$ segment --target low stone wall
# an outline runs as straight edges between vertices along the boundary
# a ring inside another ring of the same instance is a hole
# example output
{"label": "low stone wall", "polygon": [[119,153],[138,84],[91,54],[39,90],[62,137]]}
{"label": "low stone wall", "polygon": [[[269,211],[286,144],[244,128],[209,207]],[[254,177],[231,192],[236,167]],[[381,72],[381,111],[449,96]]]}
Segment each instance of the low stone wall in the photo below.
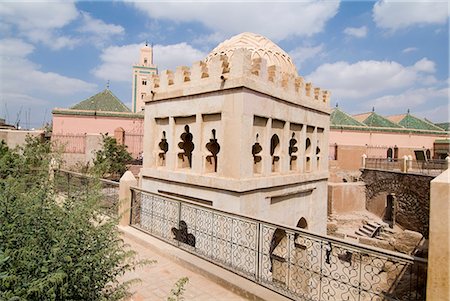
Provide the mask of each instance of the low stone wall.
{"label": "low stone wall", "polygon": [[9,148],[14,148],[25,144],[25,140],[28,135],[35,137],[36,136],[40,136],[44,134],[44,131],[40,130],[14,130],[0,129],[0,140],[6,141],[5,142]]}
{"label": "low stone wall", "polygon": [[328,182],[328,214],[342,214],[349,213],[355,211],[361,211],[365,210],[365,183],[361,182],[341,183],[334,183]]}

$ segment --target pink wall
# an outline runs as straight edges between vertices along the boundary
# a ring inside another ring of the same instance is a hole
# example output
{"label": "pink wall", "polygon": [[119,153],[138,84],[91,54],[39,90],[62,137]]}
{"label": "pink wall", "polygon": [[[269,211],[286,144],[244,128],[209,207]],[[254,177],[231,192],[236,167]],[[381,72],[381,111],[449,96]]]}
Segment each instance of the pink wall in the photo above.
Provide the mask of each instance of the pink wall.
{"label": "pink wall", "polygon": [[331,144],[345,145],[364,146],[367,144],[369,146],[385,146],[389,147],[397,145],[400,148],[423,148],[421,147],[432,149],[434,141],[437,139],[442,139],[448,137],[445,135],[425,135],[402,133],[369,132],[364,132],[332,129],[330,130],[329,143]]}
{"label": "pink wall", "polygon": [[109,135],[114,136],[114,130],[119,127],[122,127],[126,133],[135,134],[143,134],[143,118],[108,117],[102,116],[89,116],[65,115],[53,114],[53,134],[73,134],[96,133],[109,133]]}

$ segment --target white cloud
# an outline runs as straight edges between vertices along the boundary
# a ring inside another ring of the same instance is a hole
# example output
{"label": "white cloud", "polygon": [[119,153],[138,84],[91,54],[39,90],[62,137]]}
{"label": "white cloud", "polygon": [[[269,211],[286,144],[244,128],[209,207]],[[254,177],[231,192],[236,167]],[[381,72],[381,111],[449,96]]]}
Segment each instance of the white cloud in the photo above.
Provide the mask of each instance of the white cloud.
{"label": "white cloud", "polygon": [[434,62],[429,60],[426,58],[422,58],[422,59],[416,62],[413,67],[416,70],[420,72],[433,73],[436,71],[435,64]]}
{"label": "white cloud", "polygon": [[[88,91],[94,91],[96,86],[94,84],[88,83],[79,79],[67,77],[53,72],[44,72],[39,70],[39,66],[30,61],[27,56],[33,52],[33,46],[18,39],[2,39],[0,42],[0,65],[2,66],[0,76],[1,87],[0,91],[1,97],[9,102],[13,102],[13,100],[4,95],[31,95],[44,92],[48,95],[56,96],[61,95],[68,95],[79,92]],[[33,100],[35,97],[28,96]],[[15,53],[12,52],[16,49]]]}
{"label": "white cloud", "polygon": [[178,22],[199,22],[211,30],[228,36],[247,31],[258,33],[276,41],[282,40],[290,36],[311,36],[322,31],[327,21],[334,17],[338,11],[339,1],[289,2],[258,2],[256,6],[254,2],[222,2],[218,1],[176,2],[143,2],[131,2],[136,8],[148,14],[151,18],[162,19],[167,19]]}
{"label": "white cloud", "polygon": [[449,122],[450,120],[450,106],[449,102],[444,103],[444,104],[436,106],[435,105],[432,109],[428,109],[417,111],[419,112],[414,112],[417,116],[428,119],[435,123],[444,122]]}
{"label": "white cloud", "polygon": [[[97,78],[108,80],[129,82],[132,78],[132,65],[139,60],[139,51],[143,44],[132,44],[128,45],[107,47],[100,56],[102,62],[101,65],[91,71]],[[180,44],[168,45],[154,45],[153,50],[155,61],[159,70],[163,70],[168,69],[173,70],[177,67],[182,65],[189,66],[193,63],[206,57],[206,54],[186,43],[178,43]]]}
{"label": "white cloud", "polygon": [[93,18],[89,13],[83,12],[81,13],[82,19],[82,25],[78,29],[79,32],[88,34],[88,38],[95,44],[99,46],[103,46],[106,41],[115,36],[120,36],[124,34],[125,30],[121,25],[108,24],[101,20]]}
{"label": "white cloud", "polygon": [[418,72],[413,68],[403,66],[397,62],[385,61],[372,61],[362,61],[352,64],[343,61],[321,65],[312,73],[305,77],[312,83],[325,89],[331,90],[333,94],[339,98],[344,98],[358,99],[389,91],[408,87],[418,79]]}
{"label": "white cloud", "polygon": [[296,48],[289,52],[290,57],[291,57],[297,66],[299,70],[302,63],[309,59],[322,55],[323,49],[324,48],[323,44],[319,44],[321,45],[313,46],[301,46]]}
{"label": "white cloud", "polygon": [[373,19],[377,26],[381,28],[388,29],[393,31],[404,28],[417,25],[444,24],[446,23],[449,16],[449,4],[445,1],[410,1],[406,0],[402,1],[397,0],[395,1],[378,1],[373,8]]}
{"label": "white cloud", "polygon": [[361,26],[363,27],[349,27],[345,28],[343,32],[348,35],[351,36],[358,38],[363,38],[367,36],[367,27],[365,26]]}
{"label": "white cloud", "polygon": [[431,101],[437,103],[448,98],[449,88],[443,88],[439,89],[435,87],[428,87],[430,88],[409,89],[399,94],[391,94],[382,96],[368,102],[373,106],[378,110],[388,112],[397,109],[407,109],[405,108],[413,109],[427,102]]}
{"label": "white cloud", "polygon": [[1,40],[0,45],[0,56],[1,56],[3,60],[8,59],[11,57],[25,57],[33,52],[34,48],[34,46],[23,41],[19,39],[7,38],[9,39],[5,39]]}
{"label": "white cloud", "polygon": [[69,37],[61,37],[56,31],[74,21],[78,16],[78,11],[75,5],[72,1],[58,1],[42,2],[38,1],[22,2],[18,1],[16,2],[4,2],[0,3],[0,16],[2,28],[9,28],[10,31],[12,27],[16,27],[19,32],[19,36],[24,37],[33,42],[40,42],[54,49],[59,49],[63,47],[73,47],[78,41]]}
{"label": "white cloud", "polygon": [[418,48],[414,47],[409,47],[404,49],[403,48],[402,53],[407,53],[414,52],[418,50]]}

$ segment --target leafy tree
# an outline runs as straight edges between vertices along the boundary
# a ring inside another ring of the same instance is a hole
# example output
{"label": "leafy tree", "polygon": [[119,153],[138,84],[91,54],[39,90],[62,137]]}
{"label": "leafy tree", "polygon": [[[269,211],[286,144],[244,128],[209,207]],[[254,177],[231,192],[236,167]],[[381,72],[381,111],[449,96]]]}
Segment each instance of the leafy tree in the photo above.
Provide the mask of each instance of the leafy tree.
{"label": "leafy tree", "polygon": [[130,153],[126,150],[126,146],[117,143],[116,139],[107,135],[103,135],[103,147],[95,153],[94,166],[94,173],[102,177],[117,180],[120,178],[127,169],[126,164],[132,160]]}
{"label": "leafy tree", "polygon": [[49,142],[42,141],[38,138],[27,138],[26,146],[17,150],[10,150],[4,144],[0,144],[0,206],[0,300],[118,300],[128,295],[128,288],[134,281],[119,283],[118,277],[139,265],[147,262],[135,260],[135,252],[126,249],[117,229],[117,219],[108,219],[99,213],[100,190],[90,186],[90,192],[76,198],[63,198],[56,192],[48,171],[48,165],[53,157]]}

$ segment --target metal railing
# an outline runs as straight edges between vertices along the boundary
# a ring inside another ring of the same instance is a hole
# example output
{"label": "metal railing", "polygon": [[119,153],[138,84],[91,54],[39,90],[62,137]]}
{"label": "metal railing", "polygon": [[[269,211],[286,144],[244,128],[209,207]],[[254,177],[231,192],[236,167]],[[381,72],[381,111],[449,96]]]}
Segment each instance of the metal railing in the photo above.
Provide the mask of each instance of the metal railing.
{"label": "metal railing", "polygon": [[[365,158],[365,165],[363,168],[383,170],[394,171],[401,171],[409,173],[416,173],[425,175],[436,176],[440,174],[448,168],[448,164],[446,160],[442,159],[436,160],[437,159],[417,161],[419,160],[415,160],[395,159],[392,158]],[[401,167],[405,164],[405,168]]]}
{"label": "metal railing", "polygon": [[385,170],[400,171],[401,169],[401,164],[403,164],[403,159],[383,158],[367,158],[366,160],[366,164],[365,168],[378,169]]}
{"label": "metal railing", "polygon": [[130,221],[131,225],[158,238],[238,274],[294,300],[425,300],[427,260],[383,250],[350,243],[339,239],[315,234],[286,226],[278,225],[177,199],[147,192],[133,187]]}
{"label": "metal railing", "polygon": [[110,216],[114,216],[118,214],[119,188],[119,184],[120,183],[104,179],[96,179],[90,176],[84,174],[63,170],[56,170],[54,175],[55,187],[58,192],[69,198],[86,198],[92,193],[92,189],[96,189],[99,188],[101,196],[101,208],[103,213]]}

